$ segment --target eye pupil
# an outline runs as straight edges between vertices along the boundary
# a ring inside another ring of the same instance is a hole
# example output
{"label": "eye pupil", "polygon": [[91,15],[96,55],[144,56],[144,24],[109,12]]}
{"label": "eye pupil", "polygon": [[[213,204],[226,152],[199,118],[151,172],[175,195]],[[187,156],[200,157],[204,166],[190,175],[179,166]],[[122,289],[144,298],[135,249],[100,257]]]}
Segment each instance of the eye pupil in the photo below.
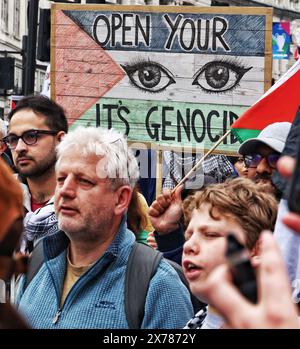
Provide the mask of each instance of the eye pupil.
{"label": "eye pupil", "polygon": [[148,80],[152,78],[150,72],[146,70],[144,70],[143,73],[145,77],[146,80]]}
{"label": "eye pupil", "polygon": [[210,93],[218,93],[232,90],[236,87],[246,72],[248,72],[253,67],[246,68],[234,62],[226,61],[214,61],[206,64],[200,69],[198,71],[195,75],[192,85],[200,86],[203,91]]}
{"label": "eye pupil", "polygon": [[24,134],[24,137],[27,142],[31,142],[35,140],[36,135],[33,133],[32,132]]}
{"label": "eye pupil", "polygon": [[229,69],[226,67],[218,65],[212,65],[205,70],[205,75],[207,82],[211,87],[216,89],[224,87],[227,83],[229,79]]}
{"label": "eye pupil", "polygon": [[14,136],[10,136],[9,138],[8,136],[8,141],[12,146],[16,146],[17,142],[18,142],[18,138]]}
{"label": "eye pupil", "polygon": [[146,61],[141,61],[135,64],[131,65],[121,65],[127,74],[129,78],[131,83],[140,90],[145,91],[152,93],[157,93],[162,91],[166,89],[170,84],[176,83],[172,76],[172,73],[167,70],[164,66],[156,62],[152,62],[148,60]]}
{"label": "eye pupil", "polygon": [[222,73],[223,75],[224,69],[220,68],[217,73],[217,74],[219,77]]}
{"label": "eye pupil", "polygon": [[138,75],[141,82],[144,86],[148,88],[152,88],[154,87],[160,82],[161,78],[161,74],[160,70],[156,67],[154,66],[151,66],[147,67],[143,67],[145,68],[139,70]]}

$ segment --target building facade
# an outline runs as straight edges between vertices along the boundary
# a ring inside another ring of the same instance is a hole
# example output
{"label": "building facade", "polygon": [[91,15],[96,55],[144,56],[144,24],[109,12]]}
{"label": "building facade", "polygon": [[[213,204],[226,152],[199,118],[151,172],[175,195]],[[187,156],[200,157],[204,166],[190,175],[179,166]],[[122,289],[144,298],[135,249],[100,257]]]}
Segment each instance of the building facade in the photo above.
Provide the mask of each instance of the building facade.
{"label": "building facade", "polygon": [[[12,93],[17,94],[21,92],[22,82],[22,56],[19,54],[6,53],[6,51],[13,52],[17,52],[21,53],[22,45],[22,36],[25,34],[27,26],[27,15],[26,17],[27,0],[0,0],[0,57],[10,56],[15,58],[15,89]],[[9,107],[5,94],[13,91],[2,91],[2,97],[0,94],[0,116],[3,116],[5,112]]]}
{"label": "building facade", "polygon": [[[13,90],[5,91],[1,91],[0,96],[0,117],[4,117],[10,109],[10,102],[11,96],[20,95],[22,94],[23,64],[21,52],[22,52],[22,46],[23,36],[28,34],[27,12],[28,0],[0,0],[0,57],[4,57],[6,56],[15,58],[15,86]],[[37,93],[41,91],[45,75],[46,65],[42,63],[36,65],[37,67],[35,77],[35,92]]]}

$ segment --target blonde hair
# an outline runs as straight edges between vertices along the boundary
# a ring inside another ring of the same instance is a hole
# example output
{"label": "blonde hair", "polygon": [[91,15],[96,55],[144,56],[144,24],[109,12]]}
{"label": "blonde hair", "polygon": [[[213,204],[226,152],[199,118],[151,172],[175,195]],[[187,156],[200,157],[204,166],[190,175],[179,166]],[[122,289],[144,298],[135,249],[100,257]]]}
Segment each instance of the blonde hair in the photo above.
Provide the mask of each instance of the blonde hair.
{"label": "blonde hair", "polygon": [[136,186],[133,190],[133,191],[127,214],[127,224],[129,229],[136,235],[141,231],[144,230],[147,225],[148,221],[147,219],[146,212],[144,212],[141,201],[139,197],[139,192],[137,187]]}
{"label": "blonde hair", "polygon": [[261,185],[259,186],[250,180],[243,178],[236,178],[223,183],[211,185],[206,187],[201,191],[186,199],[183,204],[184,218],[186,222],[190,220],[193,209],[200,209],[202,204],[206,203],[211,205],[209,213],[212,218],[218,220],[221,215],[232,219],[241,226],[245,233],[246,241],[246,246],[249,250],[253,249],[259,237],[261,231],[266,229],[273,231],[277,215],[277,202],[274,196],[268,190],[268,188]]}

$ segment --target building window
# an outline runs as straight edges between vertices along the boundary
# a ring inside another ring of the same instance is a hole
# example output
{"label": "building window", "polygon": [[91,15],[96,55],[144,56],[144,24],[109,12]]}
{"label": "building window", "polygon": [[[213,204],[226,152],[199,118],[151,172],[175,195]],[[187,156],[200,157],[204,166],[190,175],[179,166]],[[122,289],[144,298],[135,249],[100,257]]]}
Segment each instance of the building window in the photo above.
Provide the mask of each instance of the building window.
{"label": "building window", "polygon": [[20,37],[20,0],[15,0],[14,5],[14,36],[18,38]]}
{"label": "building window", "polygon": [[22,72],[23,74],[22,66],[18,64],[17,63],[15,70],[15,93],[17,94],[21,94],[22,90]]}
{"label": "building window", "polygon": [[1,19],[2,29],[6,32],[8,32],[8,0],[1,0]]}
{"label": "building window", "polygon": [[35,79],[35,92],[39,93],[42,92],[43,88],[43,86],[45,78],[45,71],[40,70],[36,70]]}
{"label": "building window", "polygon": [[38,88],[40,93],[43,89],[43,86],[45,78],[45,72],[41,71],[40,70],[39,79],[39,83]]}

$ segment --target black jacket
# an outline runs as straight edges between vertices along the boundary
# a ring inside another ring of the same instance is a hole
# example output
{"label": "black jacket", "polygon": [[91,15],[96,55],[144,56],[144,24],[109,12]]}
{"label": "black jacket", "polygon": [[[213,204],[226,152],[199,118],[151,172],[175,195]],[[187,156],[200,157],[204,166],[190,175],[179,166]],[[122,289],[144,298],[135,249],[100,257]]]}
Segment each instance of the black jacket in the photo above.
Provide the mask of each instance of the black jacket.
{"label": "black jacket", "polygon": [[[290,157],[296,158],[300,143],[300,106],[294,120],[290,131],[288,135],[284,149],[282,153],[282,157],[284,155],[292,156]],[[280,190],[283,194],[282,198],[287,199],[289,191],[289,180],[283,177],[282,177],[276,170],[272,176],[272,181],[276,188]]]}

